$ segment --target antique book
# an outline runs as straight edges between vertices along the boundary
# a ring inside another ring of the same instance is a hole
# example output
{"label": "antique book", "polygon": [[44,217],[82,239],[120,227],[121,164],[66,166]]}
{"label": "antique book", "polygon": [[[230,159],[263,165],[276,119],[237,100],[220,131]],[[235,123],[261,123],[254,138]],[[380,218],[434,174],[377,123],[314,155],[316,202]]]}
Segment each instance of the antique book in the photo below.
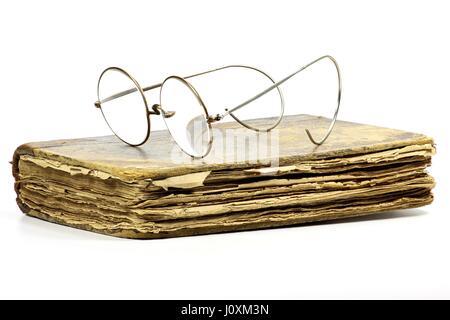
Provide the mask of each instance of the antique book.
{"label": "antique book", "polygon": [[[241,127],[236,122],[221,123],[214,127],[214,142],[212,152],[203,159],[193,159],[178,150],[167,131],[155,131],[144,146],[135,148],[128,146],[113,136],[29,143],[19,146],[15,153],[12,164],[18,205],[25,214],[59,224],[119,237],[134,238],[159,238],[296,225],[302,223],[367,215],[378,212],[423,206],[432,203],[434,180],[426,171],[435,152],[433,140],[423,135],[404,131],[342,121],[338,121],[329,139],[321,147],[311,144],[303,130],[310,127],[318,136],[326,130],[329,119],[306,115],[286,116],[278,127],[266,136]],[[258,119],[251,122],[264,122],[268,119]]]}

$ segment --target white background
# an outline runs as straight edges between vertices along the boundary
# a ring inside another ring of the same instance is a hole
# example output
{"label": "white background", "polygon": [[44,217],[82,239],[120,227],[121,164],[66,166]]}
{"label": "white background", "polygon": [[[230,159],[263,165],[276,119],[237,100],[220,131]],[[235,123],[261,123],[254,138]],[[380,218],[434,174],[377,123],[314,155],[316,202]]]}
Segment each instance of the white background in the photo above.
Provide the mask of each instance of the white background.
{"label": "white background", "polygon": [[[450,48],[449,44],[450,8],[447,1],[313,1],[227,1],[220,4],[212,1],[85,1],[69,2],[40,0],[5,2],[0,3],[0,182],[0,298],[361,298],[450,298],[450,229],[448,164],[449,158]],[[434,204],[420,209],[394,212],[362,219],[300,227],[151,241],[121,240],[51,224],[24,216],[16,206],[10,162],[15,147],[25,142],[50,139],[105,135],[110,133],[93,105],[97,76],[106,67],[113,65],[125,67],[143,82],[153,82],[171,74],[185,74],[231,63],[245,63],[261,67],[276,78],[323,54],[333,54],[342,67],[344,90],[340,119],[385,126],[424,133],[435,138],[438,150],[431,171],[437,181]]]}

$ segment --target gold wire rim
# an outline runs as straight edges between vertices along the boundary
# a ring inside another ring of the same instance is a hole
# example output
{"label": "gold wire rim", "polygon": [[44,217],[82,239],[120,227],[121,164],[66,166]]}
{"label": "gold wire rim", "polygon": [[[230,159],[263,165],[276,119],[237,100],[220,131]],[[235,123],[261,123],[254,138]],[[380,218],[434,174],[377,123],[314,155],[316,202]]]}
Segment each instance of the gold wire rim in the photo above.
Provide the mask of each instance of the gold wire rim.
{"label": "gold wire rim", "polygon": [[[284,116],[285,103],[283,94],[279,85],[276,89],[277,89],[280,100],[280,112],[276,120],[273,125],[267,128],[260,128],[254,127],[244,122],[247,121],[239,119],[236,115],[231,112],[229,114],[233,119],[246,128],[258,132],[268,132],[272,130],[278,126],[282,120]],[[268,74],[262,70],[254,67],[243,65],[231,65],[231,67],[238,67],[253,70],[258,72],[263,75],[267,78],[274,84],[277,82]]]}
{"label": "gold wire rim", "polygon": [[165,83],[169,80],[174,79],[180,82],[188,88],[194,95],[197,101],[201,106],[203,110],[205,117],[205,121],[207,125],[209,141],[208,142],[206,151],[201,155],[193,155],[186,151],[183,147],[175,138],[167,122],[165,117],[163,117],[166,126],[175,142],[182,151],[188,155],[194,158],[199,159],[203,158],[208,155],[211,150],[213,141],[212,127],[210,122],[208,121],[209,117],[208,111],[200,95],[193,85],[185,79],[179,76],[173,75],[166,78],[162,83],[159,96],[160,100],[160,105],[164,110],[164,106],[162,103],[162,93]]}
{"label": "gold wire rim", "polygon": [[[97,85],[97,96],[99,105],[99,109],[100,109],[103,117],[108,126],[115,136],[120,140],[130,146],[135,147],[141,146],[147,142],[149,138],[151,130],[151,124],[149,114],[149,110],[147,101],[144,92],[141,87],[137,80],[128,73],[128,72],[121,68],[117,67],[109,67],[102,72],[99,78]],[[120,137],[112,127],[108,121],[101,104],[100,93],[100,84],[103,77],[108,71],[114,71],[119,72],[126,76],[130,80],[131,80],[136,88],[139,92],[143,100],[144,104],[144,108],[147,125],[147,131],[144,139],[142,142],[135,144],[131,143]]]}

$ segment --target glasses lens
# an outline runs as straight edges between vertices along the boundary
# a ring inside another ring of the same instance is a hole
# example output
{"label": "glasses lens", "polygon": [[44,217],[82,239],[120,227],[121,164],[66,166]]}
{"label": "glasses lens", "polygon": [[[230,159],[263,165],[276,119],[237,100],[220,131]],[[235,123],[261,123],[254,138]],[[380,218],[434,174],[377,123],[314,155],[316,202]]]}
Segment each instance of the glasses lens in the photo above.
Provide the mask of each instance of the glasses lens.
{"label": "glasses lens", "polygon": [[[188,79],[202,94],[203,101],[209,106],[216,106],[219,108],[211,110],[211,114],[222,113],[224,108],[230,109],[248,100],[274,84],[270,76],[259,70],[251,67],[238,65],[232,65],[198,77]],[[281,91],[275,88],[266,94],[245,106],[235,111],[231,114],[235,119],[252,128],[263,131],[274,127],[278,122],[283,112]],[[224,121],[230,121],[234,119],[225,117]]]}
{"label": "glasses lens", "polygon": [[163,117],[170,132],[175,141],[184,152],[195,157],[203,157],[208,153],[211,146],[212,139],[209,125],[207,121],[207,114],[200,99],[193,88],[184,79],[177,77],[170,77],[165,80],[160,92],[160,105],[165,112],[175,112],[171,117]]}
{"label": "glasses lens", "polygon": [[98,99],[101,103],[101,110],[106,121],[115,135],[125,142],[131,145],[139,145],[145,142],[148,136],[150,128],[145,101],[143,96],[135,83],[125,71],[116,68],[112,68],[106,70],[101,76],[98,87]]}

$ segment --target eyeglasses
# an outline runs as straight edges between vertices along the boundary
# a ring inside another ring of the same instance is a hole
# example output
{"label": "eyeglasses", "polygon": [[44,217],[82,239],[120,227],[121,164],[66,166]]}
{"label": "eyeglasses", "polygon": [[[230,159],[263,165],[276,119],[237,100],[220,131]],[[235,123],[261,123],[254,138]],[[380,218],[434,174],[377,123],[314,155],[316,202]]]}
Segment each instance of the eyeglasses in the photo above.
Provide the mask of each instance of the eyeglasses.
{"label": "eyeglasses", "polygon": [[[283,118],[284,110],[284,99],[280,86],[297,74],[323,59],[328,59],[332,61],[337,73],[338,88],[337,95],[337,105],[330,124],[326,133],[320,140],[316,140],[308,129],[304,130],[312,143],[319,145],[323,144],[331,133],[335,124],[339,110],[342,90],[340,70],[336,60],[327,54],[305,65],[293,73],[277,82],[265,72],[257,68],[244,65],[231,65],[202,72],[183,77],[177,76],[170,76],[160,83],[143,87],[126,71],[117,67],[111,67],[104,70],[99,77],[97,88],[98,99],[94,106],[100,109],[105,120],[112,131],[118,138],[128,145],[137,147],[143,145],[150,138],[150,115],[161,115],[174,140],[182,151],[194,158],[201,158],[207,156],[211,149],[213,140],[211,123],[220,121],[229,115],[241,125],[254,131],[267,132],[275,128]],[[254,96],[233,107],[225,108],[223,113],[210,115],[200,95],[191,83],[186,80],[222,70],[236,68],[253,72],[270,84],[266,88]],[[249,123],[238,116],[237,111],[266,95],[274,89],[280,102],[270,106],[277,115],[267,125],[266,121],[264,127],[253,123]],[[153,104],[150,109],[145,92],[159,88],[159,103]]]}

